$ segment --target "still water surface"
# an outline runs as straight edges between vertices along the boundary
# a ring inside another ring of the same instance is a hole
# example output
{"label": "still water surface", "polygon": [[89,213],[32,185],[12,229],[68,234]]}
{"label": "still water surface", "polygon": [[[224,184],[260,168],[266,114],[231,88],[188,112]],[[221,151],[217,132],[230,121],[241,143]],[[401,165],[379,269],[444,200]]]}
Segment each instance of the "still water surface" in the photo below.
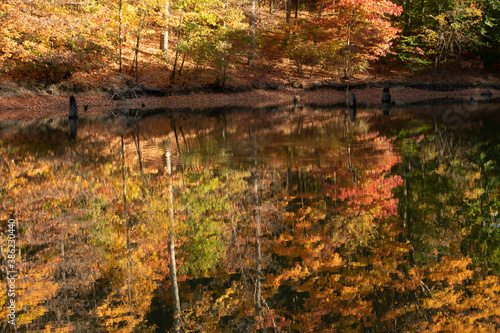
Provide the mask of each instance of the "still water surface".
{"label": "still water surface", "polygon": [[[480,104],[398,108],[385,117],[381,109],[358,110],[354,123],[346,110],[315,108],[249,110],[220,109],[201,115],[185,114],[105,119],[80,119],[76,140],[68,140],[69,128],[46,127],[4,135],[1,144],[2,220],[16,218],[16,313],[17,332],[219,332],[357,332],[494,331],[500,328],[500,286],[498,277],[500,261],[500,231],[496,215],[499,210],[500,143],[498,133],[498,104]],[[6,293],[1,297],[4,315],[10,300]],[[3,237],[4,259],[7,252],[7,231]],[[13,326],[4,321],[3,331],[13,331]],[[172,276],[175,252],[176,278]],[[1,280],[7,286],[5,269]]]}

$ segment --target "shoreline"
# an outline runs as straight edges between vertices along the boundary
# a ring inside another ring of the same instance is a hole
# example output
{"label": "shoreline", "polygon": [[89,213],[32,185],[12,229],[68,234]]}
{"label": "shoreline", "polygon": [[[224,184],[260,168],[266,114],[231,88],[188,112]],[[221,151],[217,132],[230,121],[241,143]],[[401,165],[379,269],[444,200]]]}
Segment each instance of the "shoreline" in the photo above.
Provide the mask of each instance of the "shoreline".
{"label": "shoreline", "polygon": [[[458,83],[394,82],[371,82],[329,83],[301,88],[284,87],[278,86],[274,87],[254,88],[247,91],[227,93],[201,90],[197,92],[173,90],[163,92],[166,96],[148,96],[148,89],[138,89],[142,96],[130,99],[114,99],[110,93],[100,92],[74,93],[79,107],[80,116],[110,115],[112,110],[129,108],[141,110],[143,102],[145,106],[144,114],[153,109],[164,109],[175,112],[188,109],[200,111],[219,107],[257,107],[292,106],[294,94],[299,96],[299,106],[342,106],[347,100],[348,90],[356,94],[358,106],[363,107],[381,106],[382,89],[386,86],[390,86],[390,92],[397,106],[434,103],[459,103],[468,102],[472,94],[475,101],[485,101],[481,93],[488,90],[492,93],[491,98],[496,101],[500,96],[500,84],[496,83],[469,84],[465,83]],[[68,115],[70,91],[52,95],[27,93],[19,95],[0,97],[0,120],[31,120],[55,117],[64,117]],[[83,113],[83,105],[88,105],[88,113]],[[229,90],[247,90],[246,86]],[[159,88],[154,88],[155,92],[160,92]]]}

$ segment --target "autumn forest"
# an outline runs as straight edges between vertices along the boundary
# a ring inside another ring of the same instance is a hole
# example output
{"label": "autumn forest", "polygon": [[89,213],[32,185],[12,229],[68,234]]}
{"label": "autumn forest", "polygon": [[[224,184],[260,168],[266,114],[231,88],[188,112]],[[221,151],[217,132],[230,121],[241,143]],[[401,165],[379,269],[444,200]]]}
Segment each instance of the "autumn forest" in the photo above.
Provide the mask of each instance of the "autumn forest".
{"label": "autumn forest", "polygon": [[51,0],[31,1],[7,0],[0,3],[0,69],[3,76],[16,80],[51,84],[75,78],[79,86],[66,89],[86,90],[103,72],[122,73],[137,82],[148,82],[153,76],[162,88],[197,82],[219,87],[242,85],[241,77],[255,84],[266,75],[275,80],[286,73],[288,85],[297,84],[303,78],[328,79],[343,78],[348,79],[358,74],[372,73],[374,77],[390,75],[391,70],[411,74],[422,72],[445,77],[448,72],[486,69],[498,62],[500,33],[500,3],[496,0],[453,0],[440,1],[418,0],[377,1],[371,0],[271,0],[267,1],[199,0],[123,0],[119,1],[93,0]]}

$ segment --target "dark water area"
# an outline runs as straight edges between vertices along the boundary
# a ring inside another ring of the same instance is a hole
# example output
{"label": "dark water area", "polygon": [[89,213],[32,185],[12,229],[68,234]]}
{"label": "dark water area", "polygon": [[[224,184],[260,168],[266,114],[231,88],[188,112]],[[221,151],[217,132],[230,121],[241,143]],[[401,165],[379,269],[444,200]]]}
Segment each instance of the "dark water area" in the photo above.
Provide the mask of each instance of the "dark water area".
{"label": "dark water area", "polygon": [[499,104],[487,103],[348,110],[327,108],[218,109],[206,114],[158,114],[146,117],[120,111],[115,118],[46,121],[38,126],[15,124],[20,131],[2,130],[1,139],[2,265],[1,281],[6,291],[1,297],[4,332],[25,332],[423,332],[427,331],[492,332],[500,329],[500,227],[498,190],[500,186]]}

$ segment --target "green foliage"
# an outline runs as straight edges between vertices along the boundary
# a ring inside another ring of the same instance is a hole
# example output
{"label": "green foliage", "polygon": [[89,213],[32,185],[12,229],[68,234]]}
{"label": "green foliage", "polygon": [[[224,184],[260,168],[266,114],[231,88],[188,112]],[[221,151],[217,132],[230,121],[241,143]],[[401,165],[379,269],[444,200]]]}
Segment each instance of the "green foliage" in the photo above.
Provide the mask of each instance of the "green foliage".
{"label": "green foliage", "polygon": [[498,58],[500,50],[500,0],[482,0],[483,20],[480,25],[481,45],[479,52],[485,64],[488,65],[492,63],[498,62]]}
{"label": "green foliage", "polygon": [[223,175],[216,177],[212,176],[209,171],[205,171],[194,178],[190,176],[190,180],[197,179],[197,185],[189,188],[180,193],[179,204],[184,207],[182,215],[184,216],[177,231],[185,240],[180,247],[182,255],[186,260],[179,270],[180,274],[188,274],[197,277],[210,271],[225,257],[227,242],[227,224],[232,213],[232,204],[228,197],[228,193],[232,187],[241,182],[232,175]]}
{"label": "green foliage", "polygon": [[399,61],[404,64],[404,66],[412,71],[418,71],[423,69],[431,65],[432,63],[426,56],[425,52],[423,50],[425,47],[424,43],[421,40],[421,36],[401,36],[396,42],[394,48],[395,55],[393,56]]}

